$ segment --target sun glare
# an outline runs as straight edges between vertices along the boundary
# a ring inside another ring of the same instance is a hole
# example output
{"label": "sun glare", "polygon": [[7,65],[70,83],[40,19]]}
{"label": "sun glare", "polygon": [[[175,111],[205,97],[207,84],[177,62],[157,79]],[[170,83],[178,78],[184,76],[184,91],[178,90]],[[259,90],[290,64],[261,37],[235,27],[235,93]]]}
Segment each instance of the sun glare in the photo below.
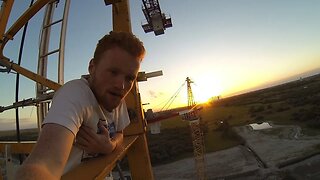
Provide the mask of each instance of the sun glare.
{"label": "sun glare", "polygon": [[216,80],[211,77],[207,76],[204,76],[200,78],[195,80],[194,79],[194,84],[192,88],[194,97],[194,100],[199,103],[203,103],[207,102],[210,98],[217,96],[219,96],[222,92],[221,82],[220,84],[219,81]]}

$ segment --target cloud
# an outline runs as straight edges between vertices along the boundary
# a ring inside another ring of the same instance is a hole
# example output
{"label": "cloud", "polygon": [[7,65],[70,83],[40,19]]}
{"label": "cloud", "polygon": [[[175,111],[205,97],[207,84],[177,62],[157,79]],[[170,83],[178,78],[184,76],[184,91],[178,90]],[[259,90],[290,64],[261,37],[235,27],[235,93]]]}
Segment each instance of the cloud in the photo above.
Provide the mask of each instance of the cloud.
{"label": "cloud", "polygon": [[162,92],[156,92],[152,90],[149,90],[148,93],[150,97],[154,98],[158,98],[164,95],[164,93]]}
{"label": "cloud", "polygon": [[148,91],[150,97],[155,98],[157,98],[156,92],[151,90]]}

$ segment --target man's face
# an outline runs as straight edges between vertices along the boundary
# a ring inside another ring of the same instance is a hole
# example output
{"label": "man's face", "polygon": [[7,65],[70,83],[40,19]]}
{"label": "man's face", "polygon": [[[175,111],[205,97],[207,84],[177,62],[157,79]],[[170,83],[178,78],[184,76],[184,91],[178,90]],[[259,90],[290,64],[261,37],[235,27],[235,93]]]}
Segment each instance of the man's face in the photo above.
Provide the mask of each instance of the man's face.
{"label": "man's face", "polygon": [[96,97],[99,104],[103,106],[106,110],[111,111],[119,105],[121,100],[126,96],[131,89],[135,80],[137,76],[140,65],[140,61],[121,48],[115,47],[108,50],[103,53],[98,61],[99,62],[90,61],[89,68],[90,77],[89,81],[90,87],[94,93]]}

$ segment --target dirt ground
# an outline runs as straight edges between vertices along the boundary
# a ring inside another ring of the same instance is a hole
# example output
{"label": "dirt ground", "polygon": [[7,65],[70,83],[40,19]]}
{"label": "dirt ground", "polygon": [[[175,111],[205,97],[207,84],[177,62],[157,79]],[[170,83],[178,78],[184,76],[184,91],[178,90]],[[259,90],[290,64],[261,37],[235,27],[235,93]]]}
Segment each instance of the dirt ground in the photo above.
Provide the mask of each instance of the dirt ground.
{"label": "dirt ground", "polygon": [[[246,143],[245,145],[238,146],[222,151],[206,154],[205,157],[207,173],[207,179],[265,179],[269,180],[286,179],[297,179],[301,180],[314,179],[320,179],[320,155],[319,151],[320,141],[320,136],[314,136],[310,137],[302,134],[300,128],[296,126],[281,126],[273,125],[271,129],[254,130],[249,126],[236,127],[234,129],[239,135],[245,139]],[[186,180],[197,179],[193,157],[168,164],[159,166],[153,168],[156,180]]]}

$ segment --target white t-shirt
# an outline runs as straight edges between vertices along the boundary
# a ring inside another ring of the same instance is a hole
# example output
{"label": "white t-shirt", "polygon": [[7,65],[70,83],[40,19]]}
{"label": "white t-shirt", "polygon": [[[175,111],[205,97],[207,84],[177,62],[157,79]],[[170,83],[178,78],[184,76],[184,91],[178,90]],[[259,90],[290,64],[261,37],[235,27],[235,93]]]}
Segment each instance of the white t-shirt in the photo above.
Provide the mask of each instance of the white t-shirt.
{"label": "white t-shirt", "polygon": [[[63,126],[68,129],[76,136],[79,129],[82,124],[83,124],[92,128],[98,133],[98,122],[102,120],[102,121],[108,125],[114,125],[111,131],[120,131],[129,125],[130,121],[127,109],[124,99],[118,107],[111,112],[109,112],[100,107],[93,93],[90,88],[86,79],[86,76],[82,76],[81,79],[73,80],[66,83],[56,92],[53,98],[52,105],[42,125],[50,123],[58,124]],[[81,149],[73,145],[66,165],[64,171],[64,173],[70,170],[81,163],[81,159],[86,158],[86,153]]]}

